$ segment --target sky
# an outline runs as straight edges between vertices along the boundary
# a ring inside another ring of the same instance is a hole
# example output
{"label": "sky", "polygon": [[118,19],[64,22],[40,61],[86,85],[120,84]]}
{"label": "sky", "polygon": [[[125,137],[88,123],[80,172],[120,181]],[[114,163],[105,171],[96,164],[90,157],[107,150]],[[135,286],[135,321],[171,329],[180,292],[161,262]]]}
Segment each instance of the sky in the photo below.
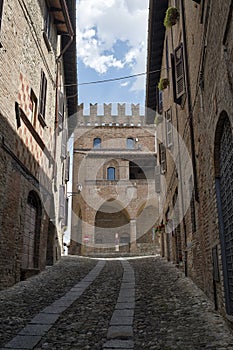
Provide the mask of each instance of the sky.
{"label": "sky", "polygon": [[145,72],[146,70],[147,46],[148,14],[149,0],[77,0],[77,38],[78,62],[79,104],[84,102],[84,109],[89,107],[89,103],[96,103],[100,104],[113,102],[130,103],[145,105],[145,76],[98,84],[80,85],[83,83],[127,76]]}

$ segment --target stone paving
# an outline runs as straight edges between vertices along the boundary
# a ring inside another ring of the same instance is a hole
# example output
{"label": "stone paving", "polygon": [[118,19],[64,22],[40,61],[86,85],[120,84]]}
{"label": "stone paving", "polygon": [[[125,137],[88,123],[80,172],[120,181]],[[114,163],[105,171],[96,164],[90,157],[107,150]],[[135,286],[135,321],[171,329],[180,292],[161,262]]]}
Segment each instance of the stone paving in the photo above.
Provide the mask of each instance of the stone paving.
{"label": "stone paving", "polygon": [[233,332],[223,318],[214,311],[214,306],[195,285],[171,264],[158,257],[128,258],[122,258],[118,260],[98,260],[76,257],[64,257],[58,264],[47,269],[41,274],[4,291],[0,292],[0,348],[5,350],[26,349],[42,350],[46,349],[79,350],[85,349],[98,350],[134,350],[154,349],[163,350],[197,350],[201,349],[220,350],[233,350]]}

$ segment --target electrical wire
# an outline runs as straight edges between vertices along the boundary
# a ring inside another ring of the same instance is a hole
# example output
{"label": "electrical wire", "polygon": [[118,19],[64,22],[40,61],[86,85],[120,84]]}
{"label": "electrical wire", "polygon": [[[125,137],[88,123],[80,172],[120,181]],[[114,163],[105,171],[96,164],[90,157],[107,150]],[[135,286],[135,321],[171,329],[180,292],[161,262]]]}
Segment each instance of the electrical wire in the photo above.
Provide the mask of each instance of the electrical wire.
{"label": "electrical wire", "polygon": [[168,69],[166,68],[162,68],[164,69],[155,70],[155,71],[139,73],[131,75],[115,78],[100,80],[92,81],[88,82],[84,82],[76,84],[69,84],[65,85],[66,87],[69,86],[76,86],[87,85],[94,84],[103,83],[128,79],[135,77],[141,76],[143,75],[157,73],[162,71],[163,70]]}

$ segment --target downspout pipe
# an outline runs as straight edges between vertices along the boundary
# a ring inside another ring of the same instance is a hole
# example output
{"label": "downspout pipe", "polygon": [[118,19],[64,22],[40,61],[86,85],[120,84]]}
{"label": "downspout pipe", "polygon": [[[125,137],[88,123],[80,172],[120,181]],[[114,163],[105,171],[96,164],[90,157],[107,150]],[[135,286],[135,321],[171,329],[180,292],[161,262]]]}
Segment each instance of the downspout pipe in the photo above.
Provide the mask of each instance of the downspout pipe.
{"label": "downspout pipe", "polygon": [[[72,24],[70,18],[67,6],[65,0],[60,0],[61,5],[64,15],[68,30],[69,41],[68,42],[62,50],[59,55],[56,59],[57,68],[56,73],[56,94],[55,115],[55,123],[54,144],[54,161],[56,158],[57,146],[58,126],[58,116],[59,96],[59,87],[60,81],[59,77],[61,60],[63,56],[73,42],[74,38],[74,32]],[[56,188],[56,160],[53,168],[53,172],[54,184]]]}

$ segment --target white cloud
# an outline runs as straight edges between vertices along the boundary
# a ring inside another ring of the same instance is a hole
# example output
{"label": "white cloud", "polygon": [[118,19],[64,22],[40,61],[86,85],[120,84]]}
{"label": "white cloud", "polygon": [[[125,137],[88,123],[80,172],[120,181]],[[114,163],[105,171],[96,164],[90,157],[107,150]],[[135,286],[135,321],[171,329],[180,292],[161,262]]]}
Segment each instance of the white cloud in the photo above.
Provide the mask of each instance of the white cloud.
{"label": "white cloud", "polygon": [[125,87],[129,85],[129,82],[125,82],[120,84],[122,85],[120,86]]}
{"label": "white cloud", "polygon": [[[148,1],[134,0],[79,0],[78,5],[78,33],[77,38],[79,59],[81,59],[86,66],[94,69],[100,74],[105,73],[112,67],[120,69],[126,67],[130,67],[133,74],[140,72],[144,72],[146,68],[146,49],[148,18]],[[116,57],[114,50],[114,46],[118,41],[125,42],[124,51],[127,47],[127,52],[122,52],[122,56],[119,56],[119,49]],[[144,90],[144,85],[141,78],[133,85],[135,90]]]}

